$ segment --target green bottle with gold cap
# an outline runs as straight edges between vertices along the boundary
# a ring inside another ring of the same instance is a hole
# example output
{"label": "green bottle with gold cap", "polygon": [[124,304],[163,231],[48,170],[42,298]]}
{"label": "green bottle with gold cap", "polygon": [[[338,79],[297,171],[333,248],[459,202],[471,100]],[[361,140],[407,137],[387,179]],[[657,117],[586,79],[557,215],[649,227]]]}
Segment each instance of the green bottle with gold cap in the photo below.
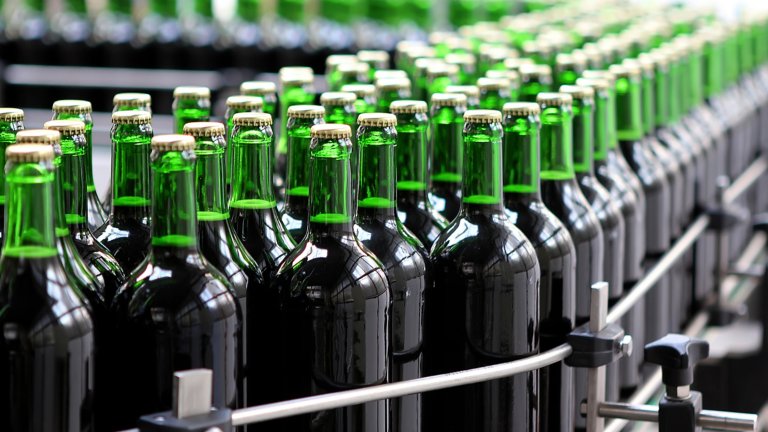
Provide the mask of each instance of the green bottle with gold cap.
{"label": "green bottle with gold cap", "polygon": [[277,88],[274,82],[266,81],[245,81],[240,86],[240,94],[246,96],[251,96],[260,97],[262,100],[262,111],[269,114],[274,118],[278,118],[279,114],[277,96]]}
{"label": "green bottle with gold cap", "polygon": [[[335,124],[318,124],[311,127],[311,143],[308,150],[310,175],[307,235],[283,261],[272,284],[275,298],[268,305],[279,317],[270,330],[281,340],[294,342],[285,344],[274,357],[275,367],[267,372],[279,377],[281,385],[270,390],[281,400],[351,389],[386,383],[388,379],[388,364],[391,350],[390,319],[393,300],[386,274],[379,261],[355,237],[351,198],[350,156],[351,152],[351,132],[348,126]],[[386,399],[358,405],[288,418],[280,422],[284,430],[308,430],[318,428],[325,430],[385,432],[388,428],[389,403]]]}
{"label": "green bottle with gold cap", "polygon": [[280,99],[280,132],[277,137],[276,152],[277,161],[276,168],[279,178],[285,179],[287,175],[287,168],[288,138],[287,126],[290,121],[288,111],[292,105],[306,105],[315,103],[314,75],[312,73],[311,69],[299,68],[282,68],[280,71],[280,91],[279,95]]}
{"label": "green bottle with gold cap", "polygon": [[[227,98],[226,102],[225,125],[226,129],[225,134],[225,142],[230,139],[233,128],[233,118],[235,114],[245,112],[262,112],[264,107],[263,98],[256,96],[233,95]],[[228,144],[225,148],[225,170],[223,173],[226,179],[226,191],[229,193],[233,173],[232,168],[232,146]]]}
{"label": "green bottle with gold cap", "polygon": [[287,163],[285,201],[285,205],[281,213],[281,219],[295,243],[299,243],[306,234],[308,223],[309,186],[310,182],[309,163],[310,130],[313,125],[324,123],[325,110],[322,106],[312,105],[294,105],[287,110]]}
{"label": "green bottle with gold cap", "polygon": [[[392,342],[389,369],[389,381],[394,382],[420,378],[422,374],[422,359],[424,291],[432,280],[427,268],[428,254],[423,245],[402,223],[397,216],[397,200],[395,148],[398,140],[397,119],[394,114],[376,113],[365,113],[358,117],[357,140],[360,158],[358,203],[354,229],[359,241],[381,261],[388,278],[392,299]],[[392,400],[390,412],[390,430],[399,431],[420,430],[422,412],[421,395],[416,394]]]}
{"label": "green bottle with gold cap", "polygon": [[376,97],[376,87],[371,84],[349,84],[342,87],[340,91],[354,93],[356,96],[355,109],[356,113],[374,112],[377,106]]}
{"label": "green bottle with gold cap", "polygon": [[[538,104],[530,102],[512,102],[504,105],[503,118],[504,133],[502,153],[504,207],[514,223],[533,244],[541,270],[540,295],[540,339],[542,352],[566,342],[566,337],[574,327],[576,294],[576,251],[568,230],[559,219],[546,208],[541,199],[540,176],[540,132],[541,128],[540,111]],[[563,415],[562,409],[574,405],[573,369],[557,363],[540,370],[539,399],[539,409],[538,416],[541,430],[562,431],[573,429],[573,420],[571,416]]]}
{"label": "green bottle with gold cap", "polygon": [[411,97],[411,81],[407,78],[386,78],[375,81],[375,85],[376,91],[375,95],[376,99],[376,111],[381,112],[387,112],[391,103],[397,100],[407,99]]}
{"label": "green bottle with gold cap", "polygon": [[180,369],[204,368],[212,370],[212,405],[235,409],[238,395],[238,380],[240,376],[241,312],[228,281],[201,253],[197,230],[198,225],[195,186],[195,138],[185,135],[162,135],[152,138],[151,148],[152,184],[152,240],[148,257],[116,296],[114,309],[118,323],[115,338],[114,357],[108,359],[120,373],[110,389],[105,391],[112,400],[121,404],[112,406],[112,415],[123,422],[135,422],[140,415],[170,409],[173,396],[173,373]]}
{"label": "green bottle with gold cap", "polygon": [[[69,283],[66,272],[58,258],[55,230],[55,214],[53,149],[50,145],[18,144],[5,148],[5,236],[0,257],[0,323],[6,334],[0,341],[0,358],[13,360],[0,362],[0,384],[5,394],[0,405],[0,429],[7,431],[39,429],[41,422],[71,431],[94,430],[94,381],[93,376],[94,354],[94,326],[87,303]],[[41,337],[40,329],[45,329],[45,337]]]}
{"label": "green bottle with gold cap", "polygon": [[173,97],[174,97],[173,106],[173,111],[175,130],[179,134],[183,132],[183,128],[186,123],[192,122],[209,121],[211,114],[211,91],[206,87],[184,86],[174,88]]}
{"label": "green bottle with gold cap", "polygon": [[361,50],[357,52],[356,56],[359,61],[369,65],[369,82],[373,82],[374,75],[376,71],[389,69],[390,65],[390,57],[389,52],[382,50]]}
{"label": "green bottle with gold cap", "polygon": [[131,110],[145,111],[151,113],[152,100],[150,95],[146,93],[133,93],[130,92],[126,93],[119,93],[114,95],[113,100],[113,112]]}
{"label": "green bottle with gold cap", "polygon": [[430,200],[435,209],[448,220],[452,220],[458,215],[461,201],[461,186],[463,166],[462,134],[463,122],[463,115],[466,110],[467,98],[462,94],[437,93],[431,96],[431,111],[430,115],[431,127],[432,151]]}
{"label": "green bottle with gold cap", "polygon": [[538,94],[544,92],[548,92],[553,90],[553,81],[551,68],[547,65],[533,64],[521,64],[519,70],[521,85],[519,99],[528,102],[535,102]]}
{"label": "green bottle with gold cap", "polygon": [[397,168],[397,213],[401,221],[422,243],[426,248],[430,248],[443,229],[448,225],[448,221],[438,212],[434,208],[429,199],[429,186],[428,165],[430,158],[428,143],[429,120],[427,104],[423,101],[407,100],[393,101],[390,107],[390,112],[396,116],[397,144],[396,154]]}
{"label": "green bottle with gold cap", "polygon": [[492,78],[484,77],[477,80],[477,85],[480,95],[480,108],[501,111],[505,103],[512,101],[511,89],[511,85],[510,81],[504,78]]}
{"label": "green bottle with gold cap", "polygon": [[87,199],[88,211],[88,226],[91,231],[95,231],[101,227],[106,221],[107,214],[102,205],[97,194],[93,174],[93,148],[92,131],[93,127],[92,110],[92,106],[90,102],[81,100],[60,100],[53,103],[53,120],[79,120],[85,122],[87,144],[85,161],[86,165],[85,172],[88,197]]}
{"label": "green bottle with gold cap", "polygon": [[[0,166],[5,166],[5,149],[16,142],[16,134],[24,128],[23,122],[24,118],[24,112],[16,108],[0,108]],[[0,224],[4,227],[4,220],[5,214],[4,210],[5,202],[5,177],[0,175],[0,204],[3,208],[0,208]],[[4,232],[0,230],[0,244],[4,236]]]}
{"label": "green bottle with gold cap", "polygon": [[467,98],[467,110],[475,109],[479,109],[480,105],[480,90],[477,85],[453,86],[447,86],[444,93],[453,93],[464,94]]}
{"label": "green bottle with gold cap", "polygon": [[147,255],[150,242],[150,169],[149,165],[150,143],[153,133],[150,113],[133,110],[112,113],[112,128],[110,133],[112,144],[112,201],[111,212],[106,223],[93,234],[113,255],[127,274],[131,274]]}
{"label": "green bottle with gold cap", "polygon": [[[503,208],[502,181],[502,114],[497,110],[471,110],[464,113],[462,193],[460,212],[432,246],[431,257],[435,283],[428,288],[425,303],[425,373],[429,375],[452,372],[510,361],[538,354],[540,346],[540,269],[533,245],[513,223]],[[536,395],[530,391],[531,385],[538,387],[539,370],[500,379],[425,394],[425,430],[476,430],[489,431],[536,430],[538,422]],[[502,311],[516,311],[512,315]]]}

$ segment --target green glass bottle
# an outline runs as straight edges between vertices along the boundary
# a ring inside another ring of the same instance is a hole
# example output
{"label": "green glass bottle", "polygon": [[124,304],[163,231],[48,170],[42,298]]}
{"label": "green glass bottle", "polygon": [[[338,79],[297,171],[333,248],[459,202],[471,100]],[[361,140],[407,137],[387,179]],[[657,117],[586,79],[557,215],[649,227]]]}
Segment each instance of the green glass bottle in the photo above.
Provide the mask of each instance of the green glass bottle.
{"label": "green glass bottle", "polygon": [[481,109],[488,109],[500,111],[502,110],[504,104],[512,100],[512,96],[510,91],[511,87],[510,81],[504,78],[492,78],[484,77],[477,80],[477,84],[480,94],[480,105]]}
{"label": "green glass bottle", "polygon": [[[281,264],[272,285],[277,300],[268,305],[279,317],[270,330],[282,341],[291,340],[275,355],[278,366],[269,372],[281,377],[281,385],[271,390],[282,400],[385,383],[391,350],[390,324],[389,320],[393,300],[385,271],[371,252],[364,248],[354,233],[351,197],[350,155],[351,151],[351,131],[347,125],[320,124],[312,127],[309,154],[310,175],[308,216],[309,226],[306,236]],[[388,401],[382,400],[353,406],[293,417],[284,420],[285,430],[306,430],[317,428],[327,430],[385,432],[388,427]]]}
{"label": "green glass bottle", "polygon": [[486,78],[501,79],[507,79],[510,83],[510,96],[511,100],[515,100],[519,98],[519,94],[521,83],[520,75],[517,71],[509,70],[500,70],[496,69],[494,70],[489,70],[486,74]]}
{"label": "green glass bottle", "polygon": [[379,112],[384,112],[388,111],[390,105],[393,101],[407,99],[411,97],[411,81],[406,78],[391,78],[379,80],[375,82],[376,92],[376,110]]}
{"label": "green glass bottle", "polygon": [[[464,113],[463,146],[462,199],[460,212],[432,246],[431,258],[435,282],[427,291],[425,306],[425,371],[427,375],[451,372],[500,363],[538,354],[540,346],[540,269],[534,247],[507,215],[502,204],[502,117],[500,111],[472,110]],[[539,370],[497,380],[459,387],[425,394],[425,430],[480,430],[487,431],[536,430],[538,423],[536,395],[530,388],[539,388]],[[512,315],[501,311],[516,311]]]}
{"label": "green glass bottle", "polygon": [[475,81],[478,77],[477,68],[477,60],[474,54],[468,53],[451,53],[445,56],[444,61],[448,64],[458,66],[458,84],[463,85],[469,85]]}
{"label": "green glass bottle", "polygon": [[322,106],[312,105],[294,105],[287,110],[287,153],[286,196],[285,205],[281,213],[281,219],[295,243],[300,242],[305,236],[308,226],[308,212],[310,179],[309,162],[310,131],[312,126],[324,123],[325,110]]}
{"label": "green glass bottle", "polygon": [[437,93],[431,96],[431,111],[430,115],[431,127],[432,151],[430,199],[434,208],[450,222],[458,215],[461,202],[461,186],[463,166],[462,133],[464,120],[463,116],[466,110],[467,98],[462,94]]}
{"label": "green glass bottle", "polygon": [[355,108],[356,113],[374,112],[377,104],[375,95],[376,87],[371,84],[350,84],[342,87],[340,91],[345,92],[353,93],[356,95]]}
{"label": "green glass bottle", "polygon": [[97,193],[93,176],[93,148],[92,131],[93,127],[92,112],[92,106],[90,102],[81,100],[59,100],[53,103],[53,120],[79,120],[84,122],[86,126],[86,135],[87,143],[85,164],[86,162],[86,180],[88,196],[87,198],[88,208],[88,226],[91,231],[95,231],[105,223],[107,215],[100,201]]}
{"label": "green glass bottle", "polygon": [[403,70],[393,69],[381,69],[383,70],[378,70],[373,73],[373,83],[380,79],[401,78],[409,78],[407,72]]}
{"label": "green glass bottle", "polygon": [[546,65],[537,64],[531,65],[524,64],[520,66],[519,72],[521,79],[521,84],[519,97],[520,101],[535,102],[539,93],[551,91],[553,88],[553,82],[551,68]]}
{"label": "green glass bottle", "polygon": [[212,370],[212,405],[218,407],[235,409],[240,370],[241,328],[241,313],[229,282],[200,252],[197,229],[198,224],[195,191],[195,139],[185,135],[161,135],[151,139],[152,191],[152,240],[148,257],[117,295],[114,308],[118,322],[112,358],[107,358],[120,373],[115,379],[118,386],[105,391],[117,404],[112,409],[115,417],[134,423],[140,415],[171,409],[173,394],[173,372],[184,369],[205,368]]}
{"label": "green glass bottle", "polygon": [[557,55],[555,65],[555,77],[554,83],[556,86],[569,85],[574,85],[576,81],[582,74],[587,67],[587,58],[583,55],[561,53]]}
{"label": "green glass bottle", "polygon": [[60,190],[65,221],[76,250],[89,271],[104,288],[102,305],[109,304],[120,286],[126,279],[124,272],[117,261],[109,252],[93,235],[87,227],[87,197],[84,170],[85,170],[85,149],[87,141],[85,135],[85,124],[77,120],[53,120],[45,123],[44,127],[49,130],[58,131],[61,137],[60,147],[61,151],[61,158],[56,174],[57,180]]}
{"label": "green glass bottle", "polygon": [[352,63],[343,63],[338,65],[335,70],[335,76],[337,76],[337,81],[328,87],[333,91],[339,91],[344,85],[353,84],[363,84],[369,82],[370,68],[367,63],[357,62]]}
{"label": "green glass bottle", "polygon": [[224,124],[214,122],[193,122],[185,124],[184,133],[195,137],[195,178],[197,201],[197,238],[201,255],[227,279],[242,312],[242,338],[243,344],[241,348],[242,378],[238,379],[239,406],[245,406],[249,386],[248,381],[249,359],[260,355],[258,348],[248,345],[248,330],[252,323],[247,319],[256,315],[258,311],[256,303],[258,296],[266,287],[263,277],[257,262],[249,255],[235,233],[230,223],[230,211],[225,195],[224,159],[226,144]]}
{"label": "green glass bottle", "polygon": [[277,94],[277,89],[275,83],[268,81],[245,81],[240,86],[240,93],[245,96],[251,96],[260,97],[262,100],[262,111],[269,114],[274,118],[279,118]]}
{"label": "green glass bottle", "polygon": [[557,52],[553,44],[548,40],[539,38],[534,40],[526,41],[522,46],[521,53],[527,58],[533,59],[537,64],[549,66],[551,68],[554,64],[555,56]]}
{"label": "green glass bottle", "polygon": [[445,88],[445,93],[449,93],[464,94],[467,98],[467,110],[475,109],[479,109],[480,105],[480,89],[475,85],[456,86],[452,85]]}
{"label": "green glass bottle", "polygon": [[429,119],[427,105],[424,101],[403,100],[393,102],[390,106],[390,112],[397,117],[397,148],[396,152],[397,168],[397,212],[401,221],[422,243],[426,248],[430,248],[443,229],[448,225],[448,221],[438,212],[434,208],[429,199],[429,189],[428,166],[430,159],[430,150],[428,146]]}
{"label": "green glass bottle", "polygon": [[149,164],[150,144],[153,134],[150,114],[142,111],[121,111],[112,114],[112,128],[110,133],[112,144],[112,201],[111,212],[106,223],[93,234],[102,243],[118,261],[125,272],[131,275],[147,255],[150,243],[150,169]]}
{"label": "green glass bottle", "polygon": [[355,63],[359,62],[357,56],[352,54],[333,54],[326,57],[325,68],[325,74],[329,90],[330,89],[336,89],[340,87],[339,84],[341,80],[341,77],[337,69],[341,64],[350,63]]}
{"label": "green glass bottle", "polygon": [[504,64],[504,69],[507,70],[516,72],[520,73],[520,68],[524,65],[534,65],[536,64],[533,59],[525,57],[513,57],[505,59]]}
{"label": "green glass bottle", "polygon": [[[235,95],[227,98],[226,103],[225,124],[226,128],[225,137],[230,137],[233,129],[233,118],[235,114],[246,112],[263,112],[263,98],[256,96]],[[231,185],[231,181],[234,174],[232,168],[232,146],[225,146],[225,156],[226,169],[223,173],[227,179],[226,185]],[[226,190],[229,191],[229,186]]]}
{"label": "green glass bottle", "polygon": [[389,69],[390,63],[390,56],[388,52],[383,50],[361,50],[357,52],[357,59],[361,62],[365,63],[369,65],[369,73],[368,82],[374,82],[374,75],[376,71]]}
{"label": "green glass bottle", "polygon": [[209,121],[211,114],[211,96],[210,89],[203,87],[195,87],[185,86],[175,88],[173,94],[174,99],[173,104],[173,111],[176,133],[182,133],[185,124],[190,122]]}
{"label": "green glass bottle", "polygon": [[402,40],[396,44],[394,64],[397,69],[405,70],[410,76],[413,76],[415,72],[415,61],[420,58],[437,58],[436,48],[427,45],[423,40]]}
{"label": "green glass bottle", "polygon": [[459,74],[459,68],[455,65],[444,63],[433,63],[428,66],[426,75],[427,89],[427,96],[430,96],[436,93],[443,93],[446,87],[450,85],[460,84],[458,76]]}
{"label": "green glass bottle", "polygon": [[[504,136],[502,153],[504,205],[510,218],[531,242],[536,252],[541,271],[540,294],[540,342],[542,351],[551,349],[566,342],[566,337],[574,327],[576,294],[576,250],[567,228],[546,208],[541,199],[539,171],[540,167],[539,150],[541,124],[539,107],[536,103],[524,102],[512,102],[504,105]],[[541,430],[560,431],[573,430],[573,420],[571,416],[563,415],[574,403],[573,370],[557,363],[540,370],[539,403],[538,416]]]}
{"label": "green glass bottle", "polygon": [[428,68],[434,64],[443,64],[443,60],[433,57],[420,57],[414,60],[413,72],[409,75],[413,80],[413,97],[419,100],[428,100],[428,85],[427,74]]}
{"label": "green glass bottle", "polygon": [[489,70],[505,70],[504,61],[508,58],[517,56],[517,52],[505,46],[492,43],[481,44],[478,49],[478,76],[485,76]]}
{"label": "green glass bottle", "polygon": [[152,109],[151,111],[152,100],[150,95],[146,93],[135,93],[130,92],[126,93],[118,93],[113,96],[113,112],[129,110],[136,110],[149,112],[151,115]]}
{"label": "green glass bottle", "polygon": [[357,100],[356,94],[348,92],[326,92],[321,94],[320,99],[320,103],[325,110],[325,119],[326,123],[346,124],[352,128],[356,127],[356,121],[357,113],[355,104]]}
{"label": "green glass bottle", "polygon": [[[424,291],[431,281],[427,268],[428,254],[423,245],[410,230],[404,226],[396,214],[397,200],[395,148],[398,140],[397,119],[394,114],[366,113],[358,117],[357,140],[360,158],[358,203],[354,231],[361,243],[379,259],[387,275],[392,297],[392,342],[389,369],[389,381],[394,382],[420,378],[422,374],[422,356]],[[421,395],[417,394],[392,400],[390,412],[390,431],[421,430]]]}
{"label": "green glass bottle", "polygon": [[[23,122],[24,118],[24,112],[16,108],[0,108],[0,166],[5,166],[5,152],[7,147],[16,142],[16,134],[24,128]],[[0,225],[5,226],[4,220],[5,214],[4,210],[5,202],[5,180],[4,176],[0,175],[0,207]],[[4,232],[0,230],[0,245],[4,236]]]}
{"label": "green glass bottle", "polygon": [[69,283],[65,271],[57,257],[55,228],[53,150],[50,145],[9,145],[5,151],[5,235],[0,259],[0,323],[5,333],[0,342],[0,381],[4,394],[0,401],[0,429],[7,431],[35,430],[47,425],[69,431],[94,430],[93,419],[94,385],[93,374],[94,350],[93,323],[86,303]]}
{"label": "green glass bottle", "polygon": [[315,103],[314,77],[310,70],[300,69],[290,69],[282,68],[280,75],[280,132],[277,138],[276,151],[276,166],[277,176],[282,179],[286,179],[287,171],[286,162],[288,150],[288,140],[287,125],[290,121],[288,114],[290,107],[296,105],[305,105]]}
{"label": "green glass bottle", "polygon": [[67,276],[68,283],[73,289],[96,307],[104,304],[105,285],[103,279],[99,280],[90,271],[88,267],[81,257],[72,239],[64,213],[63,178],[61,174],[62,159],[61,142],[61,135],[57,130],[35,129],[29,129],[16,133],[16,144],[43,144],[51,146],[54,150],[53,166],[54,170],[54,212],[56,243],[59,259]]}

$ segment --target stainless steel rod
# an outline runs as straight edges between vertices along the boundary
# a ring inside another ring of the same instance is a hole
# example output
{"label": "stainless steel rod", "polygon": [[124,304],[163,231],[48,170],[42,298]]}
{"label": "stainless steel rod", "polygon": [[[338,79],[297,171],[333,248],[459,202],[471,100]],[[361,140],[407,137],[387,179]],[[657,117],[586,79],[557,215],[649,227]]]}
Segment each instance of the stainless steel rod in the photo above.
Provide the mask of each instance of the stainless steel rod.
{"label": "stainless steel rod", "polygon": [[763,175],[768,167],[768,161],[763,157],[756,159],[737,179],[735,179],[725,192],[724,199],[726,203],[731,203],[740,196],[753,185],[755,181],[759,179],[761,175]]}
{"label": "stainless steel rod", "polygon": [[[757,415],[707,410],[702,410],[697,419],[697,425],[707,429],[712,429],[739,432],[755,431],[757,423]],[[601,416],[611,418],[619,418],[632,421],[641,421],[658,423],[659,407],[648,405],[624,403],[605,403],[600,405],[598,411]]]}
{"label": "stainless steel rod", "polygon": [[566,343],[553,349],[532,357],[505,363],[451,373],[431,376],[417,379],[316,396],[246,408],[234,411],[232,415],[233,426],[249,424],[313,412],[344,407],[372,401],[470,384],[502,378],[544,367],[562,361],[571,354],[572,348]]}

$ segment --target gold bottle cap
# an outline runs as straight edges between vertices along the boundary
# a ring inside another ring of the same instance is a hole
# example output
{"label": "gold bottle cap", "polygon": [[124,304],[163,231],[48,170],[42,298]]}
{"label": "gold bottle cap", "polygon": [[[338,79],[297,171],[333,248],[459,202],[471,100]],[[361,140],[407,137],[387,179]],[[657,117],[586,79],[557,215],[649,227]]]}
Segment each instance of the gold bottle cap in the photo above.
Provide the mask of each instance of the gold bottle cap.
{"label": "gold bottle cap", "polygon": [[183,132],[186,135],[190,135],[194,137],[200,137],[223,136],[226,132],[225,125],[218,122],[189,122],[184,125]]}
{"label": "gold bottle cap", "polygon": [[226,107],[237,110],[253,110],[251,111],[261,110],[263,107],[263,99],[257,96],[235,95],[227,98],[226,103]]}
{"label": "gold bottle cap", "polygon": [[501,122],[502,118],[501,112],[496,110],[469,110],[465,112],[463,117],[465,122],[470,123],[496,123]]}
{"label": "gold bottle cap", "polygon": [[54,150],[52,146],[48,144],[14,144],[7,147],[5,152],[6,160],[12,162],[17,162],[21,163],[28,162],[42,162],[54,160]]}
{"label": "gold bottle cap", "polygon": [[601,78],[578,78],[575,85],[582,86],[587,86],[592,88],[597,91],[604,91],[610,88],[612,84],[608,80]]}
{"label": "gold bottle cap", "polygon": [[321,94],[320,100],[321,106],[340,106],[353,104],[357,100],[357,96],[355,93],[347,92],[326,92]]}
{"label": "gold bottle cap", "polygon": [[211,92],[209,88],[200,86],[181,86],[174,89],[173,96],[175,99],[194,100],[209,99],[211,96]]}
{"label": "gold bottle cap", "polygon": [[456,64],[439,63],[430,64],[427,68],[427,76],[432,78],[439,77],[449,77],[456,76],[459,72],[459,68]]}
{"label": "gold bottle cap", "polygon": [[389,108],[391,113],[396,114],[411,114],[426,113],[428,109],[426,102],[422,101],[414,100],[398,100],[391,103]]}
{"label": "gold bottle cap", "polygon": [[431,97],[430,102],[432,106],[437,107],[452,107],[461,106],[466,107],[467,103],[467,95],[460,93],[434,93]]}
{"label": "gold bottle cap", "polygon": [[323,118],[325,115],[325,111],[324,107],[317,105],[293,105],[288,108],[287,112],[288,118],[299,118],[306,119]]}
{"label": "gold bottle cap", "polygon": [[44,123],[44,128],[50,130],[58,131],[61,135],[66,136],[80,135],[85,133],[85,123],[81,121],[77,120],[52,120]]}
{"label": "gold bottle cap", "polygon": [[616,79],[616,75],[612,71],[606,70],[596,70],[587,70],[582,73],[582,78],[597,79],[603,79],[608,81],[612,87],[615,83]]}
{"label": "gold bottle cap", "polygon": [[341,89],[342,92],[347,92],[354,93],[357,98],[363,98],[373,96],[375,92],[376,87],[371,84],[346,84]]}
{"label": "gold bottle cap", "polygon": [[277,87],[275,83],[268,81],[247,81],[240,84],[240,92],[242,95],[253,96],[262,96],[266,95],[275,94],[277,90]]}
{"label": "gold bottle cap", "polygon": [[145,111],[132,110],[127,111],[119,111],[112,113],[112,124],[147,124],[151,122],[151,114]]}
{"label": "gold bottle cap", "polygon": [[536,115],[540,114],[540,108],[537,103],[529,102],[509,102],[504,104],[503,109],[503,114],[511,116],[527,116]]}
{"label": "gold bottle cap", "polygon": [[409,78],[406,72],[402,70],[390,69],[380,70],[375,71],[374,76],[374,82],[382,79],[399,78]]}
{"label": "gold bottle cap", "polygon": [[358,126],[386,127],[391,127],[397,125],[397,120],[395,114],[383,113],[363,113],[358,116],[357,120]]}
{"label": "gold bottle cap", "polygon": [[235,114],[233,118],[233,126],[255,126],[259,127],[264,126],[271,126],[273,123],[272,117],[269,113],[247,112]]}
{"label": "gold bottle cap", "polygon": [[343,63],[337,66],[336,69],[337,72],[343,75],[356,75],[367,76],[370,70],[370,66],[366,63],[360,62],[353,63]]}
{"label": "gold bottle cap", "polygon": [[475,85],[452,85],[445,88],[445,93],[449,93],[464,94],[468,98],[478,98],[480,94],[480,89]]}
{"label": "gold bottle cap", "polygon": [[375,86],[378,91],[396,91],[403,90],[410,91],[411,87],[411,81],[406,78],[391,78],[389,79],[382,79],[376,81]]}
{"label": "gold bottle cap", "polygon": [[595,93],[593,88],[589,86],[569,85],[562,85],[559,89],[559,93],[565,93],[571,95],[573,99],[576,99],[590,102],[594,100],[594,95]]}
{"label": "gold bottle cap", "polygon": [[489,70],[485,73],[487,78],[499,78],[508,80],[511,84],[516,85],[520,80],[520,76],[518,72],[513,70]]}
{"label": "gold bottle cap", "polygon": [[539,105],[548,106],[571,106],[573,99],[571,95],[564,93],[546,92],[542,92],[537,95],[536,101]]}
{"label": "gold bottle cap", "polygon": [[[298,74],[280,74],[280,82],[282,86],[301,86],[314,83],[314,75]],[[347,64],[343,64],[338,66],[340,67]]]}
{"label": "gold bottle cap", "polygon": [[15,122],[24,120],[24,111],[20,109],[16,108],[6,107],[2,107],[4,108],[0,108],[0,121],[9,122]]}
{"label": "gold bottle cap", "polygon": [[331,70],[341,64],[346,63],[356,63],[358,60],[357,56],[349,54],[335,54],[329,55],[326,59],[326,69]]}
{"label": "gold bottle cap", "polygon": [[310,134],[312,138],[327,139],[351,139],[351,129],[348,125],[340,124],[319,124],[311,127]]}
{"label": "gold bottle cap", "polygon": [[314,77],[314,71],[311,67],[301,66],[286,66],[279,69],[278,73],[281,80],[285,77],[289,76],[298,75],[308,77]]}
{"label": "gold bottle cap", "polygon": [[636,78],[640,76],[642,72],[642,70],[639,64],[627,63],[622,63],[621,65],[615,64],[610,66],[609,71],[613,73],[617,78]]}
{"label": "gold bottle cap", "polygon": [[171,134],[154,136],[151,141],[151,147],[153,150],[164,151],[185,151],[194,150],[196,144],[194,137],[190,135]]}
{"label": "gold bottle cap", "polygon": [[87,114],[92,112],[92,106],[89,101],[81,100],[59,100],[54,102],[52,108],[55,113],[82,114]]}
{"label": "gold bottle cap", "polygon": [[128,92],[126,93],[119,93],[114,95],[113,100],[113,105],[120,107],[147,107],[151,106],[151,96],[146,93],[134,93]]}
{"label": "gold bottle cap", "polygon": [[473,66],[477,63],[476,58],[473,54],[467,53],[450,53],[445,56],[445,62],[449,64],[454,64],[460,66]]}
{"label": "gold bottle cap", "polygon": [[52,146],[60,144],[61,136],[59,130],[39,129],[30,129],[26,130],[20,131],[16,134],[16,144],[40,144]]}
{"label": "gold bottle cap", "polygon": [[561,53],[556,56],[556,63],[557,67],[562,69],[569,68],[578,68],[582,69],[586,68],[587,62],[587,58],[585,54],[581,51],[576,52],[575,50],[571,53]]}
{"label": "gold bottle cap", "polygon": [[511,83],[509,79],[503,78],[494,78],[482,77],[477,80],[477,87],[482,91],[490,91],[507,90],[511,88]]}
{"label": "gold bottle cap", "polygon": [[369,63],[384,65],[389,64],[390,59],[390,55],[387,51],[379,50],[360,50],[357,54],[358,60],[362,62]]}
{"label": "gold bottle cap", "polygon": [[519,73],[522,79],[527,81],[533,78],[547,77],[551,77],[552,73],[551,67],[547,65],[537,64],[525,64],[520,66]]}
{"label": "gold bottle cap", "polygon": [[509,70],[518,71],[522,65],[535,65],[534,59],[522,57],[524,58],[514,57],[516,58],[507,58],[504,62],[504,67]]}

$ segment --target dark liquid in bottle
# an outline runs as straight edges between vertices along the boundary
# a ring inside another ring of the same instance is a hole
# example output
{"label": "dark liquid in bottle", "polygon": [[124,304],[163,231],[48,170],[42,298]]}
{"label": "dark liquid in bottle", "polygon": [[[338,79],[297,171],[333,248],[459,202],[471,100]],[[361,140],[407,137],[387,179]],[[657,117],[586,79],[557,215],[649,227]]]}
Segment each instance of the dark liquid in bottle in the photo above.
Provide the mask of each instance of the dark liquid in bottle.
{"label": "dark liquid in bottle", "polygon": [[309,212],[308,205],[309,200],[308,196],[293,195],[288,197],[284,208],[281,215],[282,222],[295,243],[300,242],[306,234],[308,227],[308,216]]}
{"label": "dark liquid in bottle", "polygon": [[94,232],[103,226],[107,219],[107,215],[102,205],[95,188],[92,190],[87,191],[86,199],[87,201],[87,220],[89,229]]}
{"label": "dark liquid in bottle", "polygon": [[397,206],[398,216],[402,222],[422,243],[426,248],[430,248],[442,231],[443,227],[448,223],[437,211],[427,208],[425,198],[421,198],[420,195],[425,195],[425,192],[421,192],[399,189],[397,193]]}
{"label": "dark liquid in bottle", "polygon": [[149,251],[150,239],[149,216],[150,212],[149,207],[116,206],[107,223],[94,233],[98,240],[111,252],[126,274],[132,273],[146,257]]}
{"label": "dark liquid in bottle", "polygon": [[433,180],[431,188],[430,197],[434,208],[444,217],[450,222],[458,215],[461,203],[461,184],[458,182],[446,182]]}

